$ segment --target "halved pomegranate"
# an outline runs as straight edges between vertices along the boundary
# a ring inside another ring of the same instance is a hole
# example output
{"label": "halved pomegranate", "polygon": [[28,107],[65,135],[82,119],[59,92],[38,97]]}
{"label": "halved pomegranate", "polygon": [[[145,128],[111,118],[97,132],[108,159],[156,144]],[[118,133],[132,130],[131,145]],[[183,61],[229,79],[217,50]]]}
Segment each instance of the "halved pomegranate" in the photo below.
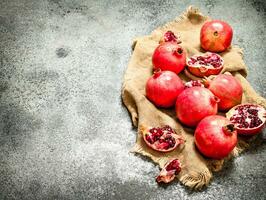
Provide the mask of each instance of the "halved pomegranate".
{"label": "halved pomegranate", "polygon": [[208,52],[202,55],[195,55],[188,59],[187,63],[188,69],[193,75],[200,77],[208,76],[212,75],[216,75],[220,73],[223,68],[224,61],[223,60],[221,56],[215,53]]}
{"label": "halved pomegranate", "polygon": [[143,138],[146,144],[153,149],[157,151],[164,152],[168,152],[172,151],[177,148],[180,144],[184,143],[184,140],[182,136],[176,134],[176,132],[169,126],[167,125],[163,127],[156,127],[150,128],[142,127],[141,129],[143,136]]}
{"label": "halved pomegranate", "polygon": [[158,177],[157,175],[156,181],[159,182],[169,183],[170,182],[173,180],[174,180],[175,176],[181,171],[181,165],[179,160],[177,159],[171,159],[170,161],[166,163],[164,167],[161,171],[159,175]]}
{"label": "halved pomegranate", "polygon": [[260,132],[263,128],[265,124],[266,116],[266,112],[264,108],[258,105],[248,104],[241,104],[232,108],[226,115],[226,116],[235,126],[237,130],[238,134],[249,135],[254,135]]}
{"label": "halved pomegranate", "polygon": [[198,86],[201,87],[205,87],[203,83],[199,80],[192,80],[190,81],[185,83],[185,88],[189,88]]}
{"label": "halved pomegranate", "polygon": [[165,33],[164,34],[159,43],[168,42],[176,42],[178,44],[182,43],[181,42],[179,37],[175,35],[172,31],[168,30],[170,31],[168,31]]}

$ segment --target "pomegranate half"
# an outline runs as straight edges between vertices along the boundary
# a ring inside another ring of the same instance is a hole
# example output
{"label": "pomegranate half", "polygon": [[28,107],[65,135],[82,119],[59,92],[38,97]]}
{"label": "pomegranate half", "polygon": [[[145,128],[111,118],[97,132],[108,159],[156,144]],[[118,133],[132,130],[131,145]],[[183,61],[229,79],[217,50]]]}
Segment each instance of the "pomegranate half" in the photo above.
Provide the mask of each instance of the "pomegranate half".
{"label": "pomegranate half", "polygon": [[238,134],[247,135],[254,135],[260,132],[261,132],[264,127],[266,119],[266,113],[265,109],[261,106],[252,104],[241,104],[232,108],[226,115],[227,118],[234,124],[236,129],[237,129]]}
{"label": "pomegranate half", "polygon": [[170,31],[165,32],[163,36],[159,42],[159,43],[168,42],[176,42],[178,44],[182,43],[181,42],[179,37],[175,35],[172,31],[168,30]]}
{"label": "pomegranate half", "polygon": [[215,53],[212,53],[208,52],[202,55],[195,55],[189,58],[187,62],[187,67],[190,72],[194,75],[200,77],[208,76],[212,75],[216,75],[220,73],[223,68],[223,62],[224,64],[222,57]]}
{"label": "pomegranate half", "polygon": [[204,117],[217,114],[218,105],[219,99],[213,95],[214,94],[207,89],[203,87],[197,86],[194,87],[188,88],[183,91],[178,97],[176,103],[176,115],[179,120],[184,124],[188,126],[193,127],[197,125]]}
{"label": "pomegranate half", "polygon": [[203,26],[202,26],[200,34],[200,40],[201,46],[204,50],[214,52],[221,52],[226,50],[231,44],[232,39],[233,35],[233,31],[231,27],[228,23],[218,20],[214,20],[206,22]]}
{"label": "pomegranate half", "polygon": [[153,76],[149,78],[146,84],[146,95],[149,100],[153,102],[156,106],[166,108],[173,106],[175,104],[177,96],[184,90],[184,85],[182,81],[174,72],[168,71],[160,71],[160,70],[154,72]]}
{"label": "pomegranate half", "polygon": [[171,159],[170,161],[166,163],[164,167],[161,171],[159,175],[160,176],[157,176],[156,180],[158,183],[161,182],[168,183],[174,180],[175,176],[178,175],[181,170],[181,165],[179,160],[177,159]]}
{"label": "pomegranate half", "polygon": [[152,57],[152,61],[154,68],[154,70],[160,69],[163,71],[167,70],[175,73],[178,74],[185,68],[186,64],[186,55],[185,51],[180,45],[175,42],[171,41],[173,42],[165,42],[160,44],[155,50]]}
{"label": "pomegranate half", "polygon": [[143,127],[142,125],[141,129],[142,135],[145,142],[148,146],[154,150],[162,152],[168,152],[172,151],[178,147],[179,145],[184,143],[184,140],[182,136],[176,134],[176,132],[169,126],[167,125],[163,127]]}
{"label": "pomegranate half", "polygon": [[199,123],[195,131],[194,137],[195,141],[195,143],[199,151],[204,155],[210,158],[217,159],[221,159],[229,155],[230,153],[236,145],[237,143],[237,132],[234,128],[234,125],[226,118],[222,116],[217,115],[213,115],[205,118]]}

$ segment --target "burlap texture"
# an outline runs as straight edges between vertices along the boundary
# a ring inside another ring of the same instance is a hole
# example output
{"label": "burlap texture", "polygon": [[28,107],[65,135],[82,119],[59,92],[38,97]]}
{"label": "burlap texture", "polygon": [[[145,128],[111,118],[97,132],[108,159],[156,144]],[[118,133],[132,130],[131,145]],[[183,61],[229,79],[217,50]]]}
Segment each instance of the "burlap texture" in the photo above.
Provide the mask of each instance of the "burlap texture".
{"label": "burlap texture", "polygon": [[[145,85],[147,80],[153,73],[151,60],[154,49],[156,48],[160,39],[166,31],[170,30],[181,36],[182,45],[186,50],[187,56],[191,56],[195,54],[204,53],[200,46],[199,36],[201,27],[206,20],[210,20],[210,18],[201,14],[197,8],[189,7],[185,13],[173,21],[168,23],[162,27],[156,29],[150,35],[137,38],[133,43],[133,53],[124,76],[124,81],[122,91],[122,98],[124,103],[131,115],[134,126],[138,127],[137,141],[132,151],[148,157],[162,168],[169,158],[178,158],[182,164],[182,169],[177,178],[185,185],[191,188],[198,189],[209,184],[212,177],[212,171],[217,171],[222,169],[224,161],[237,155],[247,147],[250,140],[239,138],[237,146],[227,158],[223,160],[214,160],[203,157],[195,148],[193,134],[193,129],[183,127],[176,119],[174,109],[159,109],[152,104],[145,96]],[[186,141],[185,145],[169,153],[163,153],[157,152],[146,146],[141,134],[141,126],[161,126],[167,124],[171,126],[177,131],[176,132],[184,137]],[[242,103],[248,102],[258,104],[266,107],[266,100],[257,94],[252,88],[249,83],[245,78],[247,74],[247,69],[243,60],[243,54],[241,49],[237,46],[233,46],[225,52],[220,54],[223,58],[225,63],[222,73],[229,72],[235,76],[242,84],[244,91]],[[187,82],[188,78],[182,73],[178,75]]]}

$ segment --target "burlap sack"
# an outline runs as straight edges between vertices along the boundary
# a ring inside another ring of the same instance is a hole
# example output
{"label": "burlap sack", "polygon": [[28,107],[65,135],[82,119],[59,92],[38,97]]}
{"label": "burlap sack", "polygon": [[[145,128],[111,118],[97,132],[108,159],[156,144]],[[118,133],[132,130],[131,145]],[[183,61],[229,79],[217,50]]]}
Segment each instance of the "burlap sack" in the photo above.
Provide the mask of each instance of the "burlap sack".
{"label": "burlap sack", "polygon": [[[189,57],[202,51],[199,39],[200,29],[204,22],[210,18],[201,14],[197,8],[189,7],[185,13],[173,21],[168,23],[162,27],[158,28],[149,35],[142,37],[136,39],[133,44],[133,53],[124,76],[124,80],[122,92],[122,98],[124,103],[131,115],[134,126],[138,127],[137,141],[132,151],[141,154],[150,158],[153,162],[158,163],[160,167],[163,167],[169,158],[178,158],[182,164],[182,170],[177,178],[185,185],[191,188],[199,189],[206,185],[208,185],[212,177],[212,171],[217,171],[221,169],[225,160],[213,160],[205,158],[195,149],[193,135],[193,129],[184,128],[178,121],[175,116],[174,109],[159,109],[152,104],[145,96],[145,86],[147,79],[153,74],[151,58],[154,50],[157,46],[160,39],[165,32],[170,30],[181,36],[182,45],[186,50]],[[140,128],[142,125],[147,126],[161,126],[167,124],[172,126],[178,134],[182,134],[186,141],[185,146],[169,153],[163,153],[157,152],[146,146],[140,133]],[[243,103],[247,102],[259,104],[266,107],[266,100],[257,94],[252,88],[249,83],[245,78],[247,74],[247,69],[243,60],[243,54],[240,48],[236,46],[232,46],[229,50],[221,54],[225,63],[225,67],[222,72],[231,72],[241,83],[244,89]],[[239,137],[238,145],[233,151],[227,159],[237,155],[248,146],[248,140]],[[184,74],[179,74],[181,78],[187,80]]]}

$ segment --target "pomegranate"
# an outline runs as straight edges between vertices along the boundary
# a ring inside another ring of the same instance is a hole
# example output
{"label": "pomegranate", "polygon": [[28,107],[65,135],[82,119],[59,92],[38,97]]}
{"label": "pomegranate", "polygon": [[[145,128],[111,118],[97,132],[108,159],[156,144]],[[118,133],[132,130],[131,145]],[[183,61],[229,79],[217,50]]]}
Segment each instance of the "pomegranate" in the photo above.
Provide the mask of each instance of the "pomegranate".
{"label": "pomegranate", "polygon": [[201,87],[196,86],[194,87],[188,88],[183,91],[178,97],[176,103],[176,114],[178,119],[184,124],[188,126],[193,127],[197,125],[204,117],[217,114],[218,105],[219,99],[212,94],[208,89]]}
{"label": "pomegranate", "polygon": [[181,43],[180,38],[179,40],[179,36],[178,38],[172,31],[167,31],[163,36],[160,41],[159,43],[168,42],[176,42],[177,44]]}
{"label": "pomegranate", "polygon": [[188,69],[192,74],[196,76],[201,77],[212,75],[216,75],[220,73],[223,68],[223,62],[224,64],[222,57],[215,53],[212,53],[208,52],[203,55],[195,55],[188,59],[187,63]]}
{"label": "pomegranate", "polygon": [[253,135],[258,133],[261,132],[264,126],[266,118],[266,112],[264,108],[258,105],[248,104],[243,104],[233,107],[226,115],[226,116],[235,126],[237,130],[238,134],[249,135]]}
{"label": "pomegranate", "polygon": [[226,118],[222,116],[217,115],[213,115],[205,118],[199,123],[195,131],[194,137],[196,146],[201,153],[206,156],[215,159],[221,159],[229,155],[230,153],[236,145],[237,143],[237,132],[234,128],[234,125]]}
{"label": "pomegranate", "polygon": [[179,145],[184,143],[184,141],[183,137],[176,134],[176,132],[169,126],[167,125],[163,127],[149,127],[151,128],[142,127],[141,130],[143,137],[144,140],[147,145],[153,149],[157,151],[164,152],[168,152],[172,151],[178,147]]}
{"label": "pomegranate", "polygon": [[161,182],[168,183],[174,180],[175,176],[181,171],[181,165],[179,160],[177,159],[171,159],[170,161],[166,163],[164,167],[161,171],[159,175],[156,179],[157,182]]}
{"label": "pomegranate", "polygon": [[185,83],[185,88],[189,88],[197,86],[202,87],[204,87],[204,83],[203,85],[202,82],[199,80],[192,80],[190,81]]}
{"label": "pomegranate", "polygon": [[155,70],[160,69],[163,71],[168,70],[176,73],[177,74],[181,72],[185,67],[186,63],[186,54],[184,50],[180,45],[175,42],[171,41],[173,42],[165,42],[160,44],[155,50],[153,54],[152,60],[153,64]]}
{"label": "pomegranate", "polygon": [[177,96],[184,90],[184,85],[182,81],[174,72],[168,71],[161,71],[159,70],[154,72],[153,76],[149,78],[146,84],[146,95],[149,100],[153,102],[156,106],[161,107],[167,108],[172,106],[175,104]]}
{"label": "pomegranate", "polygon": [[203,26],[202,26],[200,34],[200,40],[201,46],[204,50],[214,52],[221,52],[226,50],[231,44],[232,39],[233,35],[233,31],[231,27],[228,23],[218,20],[214,20],[206,22]]}
{"label": "pomegranate", "polygon": [[220,74],[215,77],[212,81],[208,81],[204,84],[208,85],[208,89],[216,96],[221,100],[218,104],[218,109],[222,111],[228,110],[229,109],[236,105],[240,104],[242,99],[243,89],[241,85],[236,78],[231,75],[225,74]]}

